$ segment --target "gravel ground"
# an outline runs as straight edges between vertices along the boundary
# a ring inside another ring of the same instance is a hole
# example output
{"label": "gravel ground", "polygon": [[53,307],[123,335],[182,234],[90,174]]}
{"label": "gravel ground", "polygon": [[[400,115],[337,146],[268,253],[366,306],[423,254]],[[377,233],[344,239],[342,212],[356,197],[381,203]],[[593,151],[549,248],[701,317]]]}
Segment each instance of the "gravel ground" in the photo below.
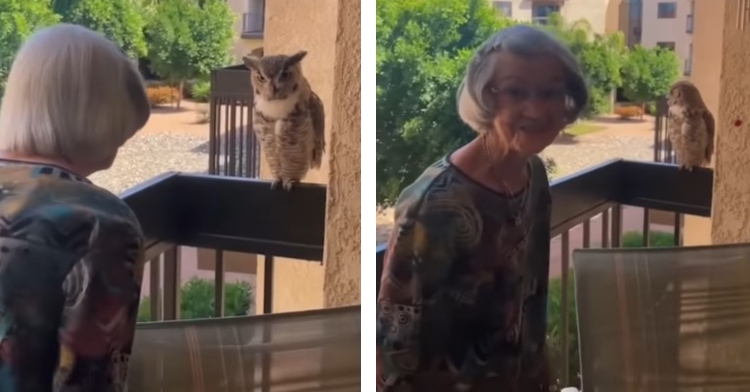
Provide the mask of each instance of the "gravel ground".
{"label": "gravel ground", "polygon": [[558,167],[558,171],[554,177],[561,177],[601,163],[611,159],[622,158],[633,160],[653,161],[653,140],[651,135],[646,134],[642,136],[620,135],[593,135],[589,137],[583,137],[580,142],[572,143],[557,143],[550,146],[544,151],[543,156],[554,159]]}
{"label": "gravel ground", "polygon": [[136,185],[168,171],[194,172],[206,172],[208,164],[208,155],[200,150],[206,151],[201,147],[209,140],[195,135],[174,133],[150,133],[135,136],[122,147],[112,167],[105,171],[94,174],[90,178],[94,183],[116,194]]}

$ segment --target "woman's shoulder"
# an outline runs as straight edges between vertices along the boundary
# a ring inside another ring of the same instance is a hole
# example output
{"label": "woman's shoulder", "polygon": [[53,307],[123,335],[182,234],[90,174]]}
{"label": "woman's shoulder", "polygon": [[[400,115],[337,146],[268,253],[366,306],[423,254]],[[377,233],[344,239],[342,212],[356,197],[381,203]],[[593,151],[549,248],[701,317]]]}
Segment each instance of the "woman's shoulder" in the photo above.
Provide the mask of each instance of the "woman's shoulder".
{"label": "woman's shoulder", "polygon": [[425,230],[431,231],[447,229],[457,225],[462,227],[479,225],[480,213],[475,204],[471,187],[449,162],[445,159],[437,162],[424,171],[422,175],[413,183],[404,189],[395,208],[394,221],[410,226],[419,221]]}
{"label": "woman's shoulder", "polygon": [[85,252],[95,238],[116,237],[141,239],[142,235],[141,229],[136,217],[127,205],[117,196],[106,190],[86,182],[65,180],[44,177],[4,183],[0,195],[0,219],[5,236],[23,240],[30,240],[32,235],[35,242],[40,242],[44,245],[79,252]]}

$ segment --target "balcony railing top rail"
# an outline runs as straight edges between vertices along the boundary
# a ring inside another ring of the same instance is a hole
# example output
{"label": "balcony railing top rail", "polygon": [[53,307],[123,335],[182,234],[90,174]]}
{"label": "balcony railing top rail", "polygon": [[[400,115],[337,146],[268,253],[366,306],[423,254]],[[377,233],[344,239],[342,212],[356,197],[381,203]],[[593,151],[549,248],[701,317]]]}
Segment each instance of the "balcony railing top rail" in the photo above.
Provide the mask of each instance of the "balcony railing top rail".
{"label": "balcony railing top rail", "polygon": [[325,220],[326,186],[313,184],[299,184],[293,191],[287,192],[271,189],[270,182],[255,179],[180,173],[167,173],[124,192],[121,196],[139,218],[147,241],[147,256],[154,256],[158,254],[159,243],[170,243],[198,247],[217,248],[232,251],[265,254],[316,261],[322,261]]}

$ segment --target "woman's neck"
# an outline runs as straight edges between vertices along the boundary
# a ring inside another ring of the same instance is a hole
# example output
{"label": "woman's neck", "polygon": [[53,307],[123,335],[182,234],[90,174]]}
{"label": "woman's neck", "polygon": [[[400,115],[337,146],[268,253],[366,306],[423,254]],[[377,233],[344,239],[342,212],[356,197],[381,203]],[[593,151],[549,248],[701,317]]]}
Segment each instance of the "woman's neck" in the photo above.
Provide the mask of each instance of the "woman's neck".
{"label": "woman's neck", "polygon": [[528,158],[511,151],[502,152],[500,148],[491,144],[485,146],[485,141],[480,137],[469,143],[455,152],[451,156],[451,162],[468,176],[488,187],[503,193],[520,191],[526,186],[529,173],[527,172]]}
{"label": "woman's neck", "polygon": [[35,164],[46,164],[56,166],[82,177],[86,178],[95,172],[90,170],[74,166],[62,159],[53,159],[44,157],[0,151],[0,159],[3,159],[28,163]]}

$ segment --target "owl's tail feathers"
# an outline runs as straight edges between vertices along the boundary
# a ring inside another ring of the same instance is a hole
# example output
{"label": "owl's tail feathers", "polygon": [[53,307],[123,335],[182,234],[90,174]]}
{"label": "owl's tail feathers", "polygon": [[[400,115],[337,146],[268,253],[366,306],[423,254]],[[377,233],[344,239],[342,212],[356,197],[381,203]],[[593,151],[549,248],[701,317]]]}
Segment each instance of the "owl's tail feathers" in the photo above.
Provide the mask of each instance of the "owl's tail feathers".
{"label": "owl's tail feathers", "polygon": [[316,141],[316,144],[313,149],[311,162],[310,166],[314,169],[319,169],[321,168],[323,156],[325,152],[325,144],[320,142]]}

